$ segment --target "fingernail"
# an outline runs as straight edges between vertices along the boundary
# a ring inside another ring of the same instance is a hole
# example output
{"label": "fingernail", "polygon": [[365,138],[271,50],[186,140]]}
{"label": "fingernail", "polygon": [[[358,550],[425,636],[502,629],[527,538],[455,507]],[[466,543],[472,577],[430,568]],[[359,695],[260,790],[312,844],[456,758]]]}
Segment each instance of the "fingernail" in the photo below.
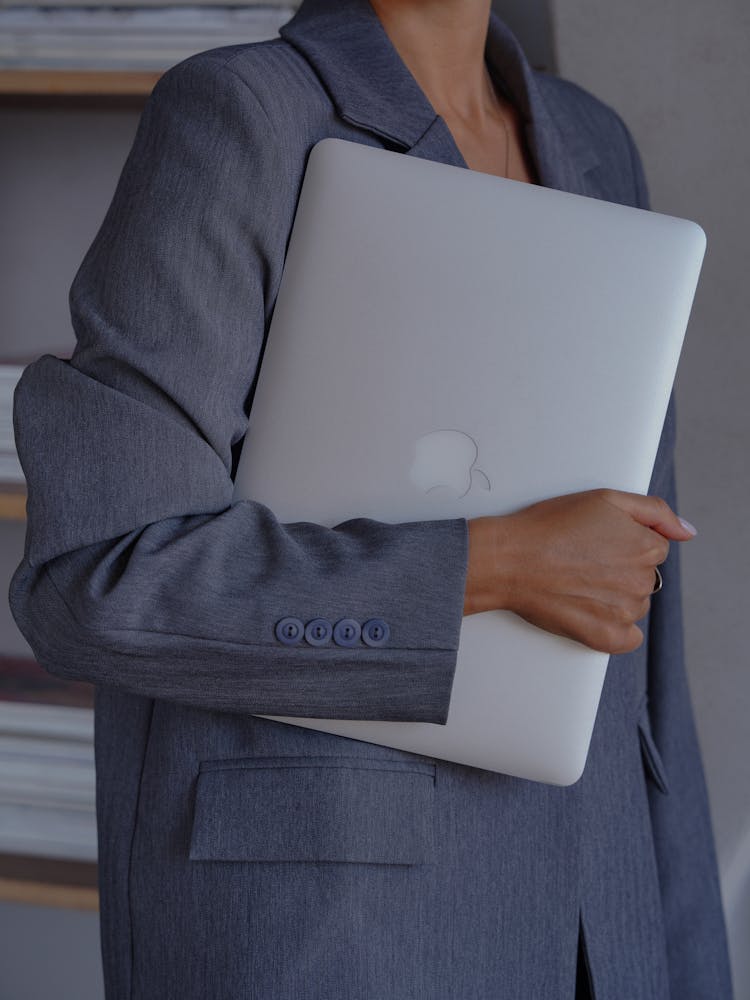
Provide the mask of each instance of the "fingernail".
{"label": "fingernail", "polygon": [[684,529],[690,533],[694,537],[697,533],[697,529],[689,522],[681,517],[680,516],[679,520]]}

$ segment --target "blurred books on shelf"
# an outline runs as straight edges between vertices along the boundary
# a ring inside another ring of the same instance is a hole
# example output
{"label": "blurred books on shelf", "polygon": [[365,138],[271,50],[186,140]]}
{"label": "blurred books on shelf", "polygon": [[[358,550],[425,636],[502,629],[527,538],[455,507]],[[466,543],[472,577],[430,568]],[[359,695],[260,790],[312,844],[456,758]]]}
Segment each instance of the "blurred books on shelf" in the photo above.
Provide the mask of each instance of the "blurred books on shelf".
{"label": "blurred books on shelf", "polygon": [[16,449],[13,421],[13,398],[16,386],[25,368],[43,353],[52,353],[66,361],[70,356],[70,349],[62,351],[40,351],[39,354],[9,357],[0,357],[0,491],[18,492],[25,490],[25,479]]}
{"label": "blurred books on shelf", "polygon": [[[93,686],[88,683],[67,681],[48,673],[30,656],[0,652],[0,854],[90,862],[96,859],[95,782],[93,748]],[[15,517],[13,500],[19,500],[19,509],[25,498],[25,481],[16,451],[13,424],[13,395],[24,368],[43,353],[52,353],[67,361],[70,351],[54,351],[0,358],[0,514],[4,518]],[[0,880],[11,878],[12,866]]]}
{"label": "blurred books on shelf", "polygon": [[93,743],[93,714],[90,710],[62,706],[5,703],[0,701],[0,853],[6,854],[92,861],[96,859],[95,773]]}
{"label": "blurred books on shelf", "polygon": [[25,480],[17,454],[15,444],[13,424],[13,393],[26,364],[18,363],[6,363],[0,362],[0,487],[8,483],[23,484]]}
{"label": "blurred books on shelf", "polygon": [[291,18],[295,10],[295,5],[269,2],[234,6],[215,4],[165,6],[141,2],[137,4],[119,3],[115,6],[70,6],[66,3],[40,4],[15,3],[11,6],[0,6],[0,69],[46,69],[163,70],[197,52],[216,47],[263,40],[277,36],[279,27]]}

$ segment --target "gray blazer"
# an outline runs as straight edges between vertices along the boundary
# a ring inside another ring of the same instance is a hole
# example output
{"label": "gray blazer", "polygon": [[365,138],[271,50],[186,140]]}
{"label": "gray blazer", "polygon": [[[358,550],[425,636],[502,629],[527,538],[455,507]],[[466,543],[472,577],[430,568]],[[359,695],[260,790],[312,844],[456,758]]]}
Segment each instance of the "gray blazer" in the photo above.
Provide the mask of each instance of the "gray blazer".
{"label": "gray blazer", "polygon": [[[70,362],[45,354],[25,369],[15,396],[15,436],[29,491],[26,548],[9,588],[12,613],[41,663],[52,673],[96,683],[97,796],[104,966],[108,1000],[500,1000],[572,998],[580,924],[595,1000],[726,1000],[731,992],[712,834],[682,655],[677,545],[673,547],[641,650],[611,660],[585,775],[563,790],[251,717],[253,713],[444,722],[448,710],[462,610],[467,540],[464,520],[391,525],[358,518],[331,530],[307,523],[280,524],[269,509],[250,501],[230,504],[236,467],[307,154],[317,139],[335,136],[466,167],[455,143],[389,41],[367,0],[306,0],[277,40],[219,48],[188,58],[164,74],[148,100],[110,208],[73,281],[69,299],[78,344]],[[487,65],[519,109],[539,177],[549,186],[645,208],[647,196],[638,154],[615,112],[572,84],[532,70],[508,29],[493,14],[487,46]],[[385,620],[391,629],[387,645],[285,644],[275,632],[283,618]],[[651,489],[673,502],[673,414],[669,409]]]}

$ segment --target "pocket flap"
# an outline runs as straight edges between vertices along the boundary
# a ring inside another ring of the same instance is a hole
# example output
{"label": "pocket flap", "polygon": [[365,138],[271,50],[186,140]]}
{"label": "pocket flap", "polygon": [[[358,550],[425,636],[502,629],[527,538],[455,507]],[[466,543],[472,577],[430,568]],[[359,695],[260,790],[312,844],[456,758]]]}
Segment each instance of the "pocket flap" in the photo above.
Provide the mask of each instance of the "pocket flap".
{"label": "pocket flap", "polygon": [[392,864],[418,864],[434,860],[434,764],[360,758],[320,757],[268,757],[201,762],[198,778],[190,850],[191,860],[280,861],[329,861]]}
{"label": "pocket flap", "polygon": [[669,794],[669,784],[664,763],[655,743],[651,729],[647,704],[644,700],[638,719],[638,726],[642,755],[647,772],[659,790],[664,794]]}

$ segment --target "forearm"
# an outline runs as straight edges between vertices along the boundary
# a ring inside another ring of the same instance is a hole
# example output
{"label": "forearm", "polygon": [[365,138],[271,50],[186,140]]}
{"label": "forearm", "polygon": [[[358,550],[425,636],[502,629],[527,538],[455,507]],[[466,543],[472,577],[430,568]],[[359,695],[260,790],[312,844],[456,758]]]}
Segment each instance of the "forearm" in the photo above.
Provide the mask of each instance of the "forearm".
{"label": "forearm", "polygon": [[[464,520],[397,525],[355,520],[332,530],[309,524],[281,526],[267,509],[243,500],[219,514],[166,519],[111,540],[68,552],[35,569],[24,561],[14,575],[9,595],[12,613],[44,668],[63,677],[116,685],[142,695],[184,702],[204,708],[263,714],[444,722],[447,715],[461,621],[466,553],[466,529]],[[375,617],[384,620],[391,630],[384,646],[371,647],[361,637],[353,647],[341,647],[332,638],[323,646],[310,645],[304,638],[293,646],[282,643],[275,632],[279,620],[287,615],[303,621],[353,619],[361,624]]]}

